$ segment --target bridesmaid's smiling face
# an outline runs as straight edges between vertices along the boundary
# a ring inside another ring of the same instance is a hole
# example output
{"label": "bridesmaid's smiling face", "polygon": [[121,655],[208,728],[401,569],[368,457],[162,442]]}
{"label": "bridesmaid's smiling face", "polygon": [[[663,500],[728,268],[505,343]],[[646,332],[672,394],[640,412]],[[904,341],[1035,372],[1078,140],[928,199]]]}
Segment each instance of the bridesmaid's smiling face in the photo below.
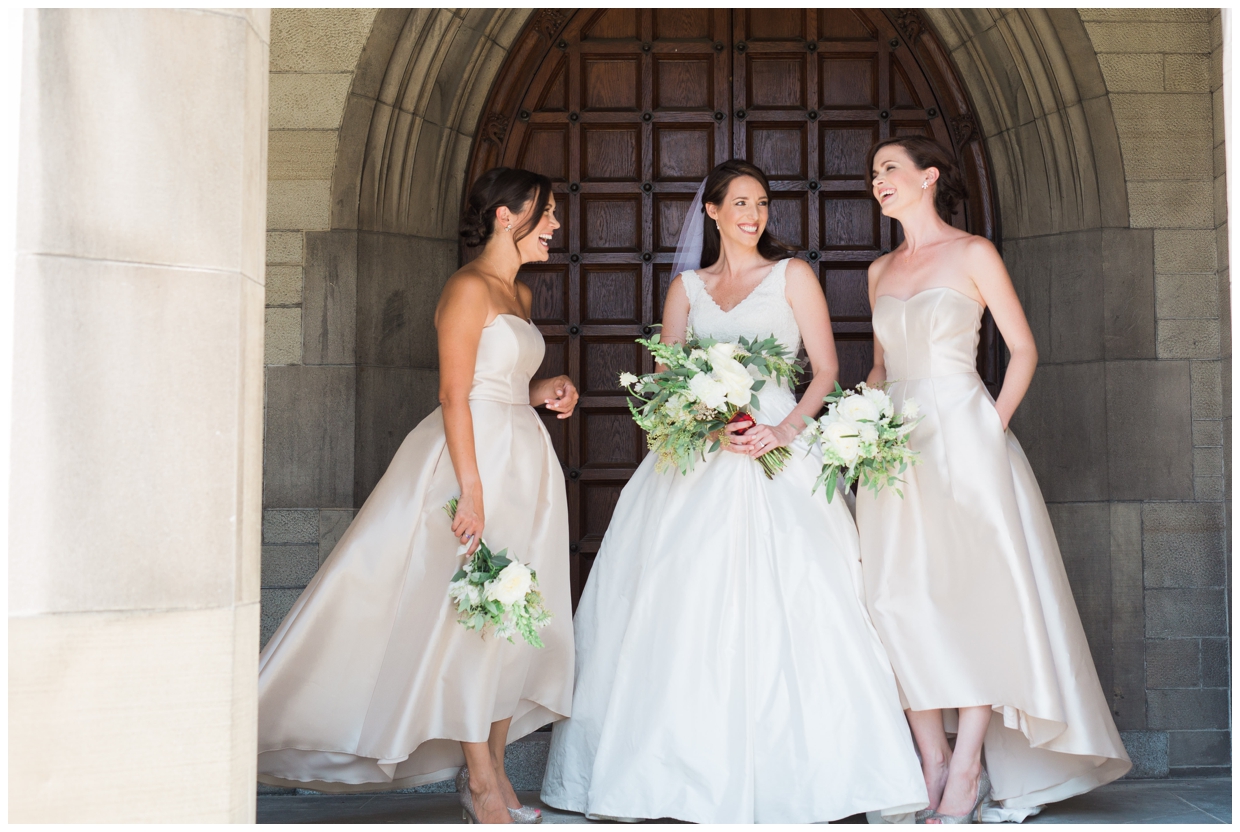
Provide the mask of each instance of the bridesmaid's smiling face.
{"label": "bridesmaid's smiling face", "polygon": [[[561,226],[554,216],[556,204],[554,194],[552,194],[540,220],[530,233],[515,243],[523,263],[547,261],[549,255],[549,247],[553,232]],[[529,220],[529,214],[534,210],[535,202],[532,198],[519,215],[513,218],[513,229],[523,227]]]}
{"label": "bridesmaid's smiling face", "polygon": [[[879,203],[883,214],[897,219],[924,201],[931,212],[935,211],[933,186],[938,177],[938,168],[919,169],[903,147],[896,145],[883,146],[875,155],[872,172],[872,194]],[[923,190],[922,183],[928,183]]]}
{"label": "bridesmaid's smiling face", "polygon": [[748,248],[755,248],[766,227],[769,216],[769,197],[759,180],[749,176],[738,176],[729,183],[727,193],[721,204],[717,205],[706,203],[707,215],[717,222],[721,237]]}

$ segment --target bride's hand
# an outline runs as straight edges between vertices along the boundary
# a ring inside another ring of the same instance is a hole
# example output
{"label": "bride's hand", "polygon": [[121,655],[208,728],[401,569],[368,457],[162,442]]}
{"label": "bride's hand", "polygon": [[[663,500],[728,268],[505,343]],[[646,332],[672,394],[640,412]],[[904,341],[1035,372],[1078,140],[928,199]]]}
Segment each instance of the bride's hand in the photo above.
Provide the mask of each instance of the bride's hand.
{"label": "bride's hand", "polygon": [[[722,449],[729,452],[748,456],[750,453],[747,446],[747,439],[753,428],[753,423],[745,421],[726,424],[722,431],[715,436],[722,441]],[[736,432],[749,428],[749,433],[741,435]]]}
{"label": "bride's hand", "polygon": [[470,544],[465,556],[472,556],[480,544],[485,523],[483,506],[481,494],[464,494],[459,498],[456,513],[452,523],[452,530],[461,544]]}
{"label": "bride's hand", "polygon": [[798,433],[792,425],[781,425],[775,426],[758,424],[753,426],[742,436],[734,437],[732,441],[738,446],[733,450],[738,453],[742,453],[756,458],[779,447],[790,445],[795,439]]}

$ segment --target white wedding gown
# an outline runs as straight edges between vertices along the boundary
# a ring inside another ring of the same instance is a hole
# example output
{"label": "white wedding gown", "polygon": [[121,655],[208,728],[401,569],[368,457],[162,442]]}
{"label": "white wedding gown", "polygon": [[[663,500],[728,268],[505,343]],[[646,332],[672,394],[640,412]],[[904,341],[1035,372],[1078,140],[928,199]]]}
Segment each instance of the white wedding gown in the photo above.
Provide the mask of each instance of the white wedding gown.
{"label": "white wedding gown", "polygon": [[[756,460],[727,452],[713,452],[688,475],[656,471],[654,454],[648,455],[623,490],[575,615],[576,673],[571,719],[555,724],[542,798],[549,805],[595,817],[658,818],[731,823],[828,821],[867,811],[901,814],[927,806],[926,792],[890,664],[865,609],[857,533],[845,501],[810,492],[822,461],[799,440],[784,471],[768,481]],[[774,335],[795,354],[801,335],[784,293],[786,261],[781,261],[747,299],[726,313],[716,305],[692,270],[681,275],[690,302],[689,329],[723,341]],[[777,424],[796,406],[793,392],[768,382],[760,394],[759,423]]]}

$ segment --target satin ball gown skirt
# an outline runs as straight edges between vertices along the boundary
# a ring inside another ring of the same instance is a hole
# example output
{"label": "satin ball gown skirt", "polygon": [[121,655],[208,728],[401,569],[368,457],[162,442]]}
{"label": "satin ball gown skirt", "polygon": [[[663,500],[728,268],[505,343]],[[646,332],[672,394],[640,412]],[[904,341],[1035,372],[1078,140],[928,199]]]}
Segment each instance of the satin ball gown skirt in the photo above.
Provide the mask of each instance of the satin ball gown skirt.
{"label": "satin ball gown skirt", "polygon": [[541,419],[528,404],[528,380],[542,359],[542,339],[534,327],[513,316],[501,316],[484,330],[470,404],[479,470],[483,483],[486,541],[497,550],[504,547],[536,570],[543,598],[555,617],[540,634],[546,646],[542,650],[470,631],[458,623],[446,588],[463,560],[442,506],[460,491],[446,446],[441,410],[436,410],[409,434],[357,517],[262,652],[259,681],[259,780],[266,783],[341,792],[407,787],[451,778],[464,759],[459,742],[486,742],[492,722],[512,717],[509,742],[569,714],[573,652],[569,588],[567,511],[562,472]]}
{"label": "satin ball gown skirt", "polygon": [[880,296],[875,309],[875,329],[886,354],[891,395],[898,409],[909,396],[919,403],[923,419],[910,435],[910,446],[920,454],[920,463],[904,472],[901,498],[890,487],[876,495],[860,490],[856,504],[869,609],[896,672],[905,706],[917,710],[988,705],[994,710],[983,749],[996,800],[1006,812],[990,812],[991,819],[1019,819],[1040,805],[1078,794],[1121,777],[1131,766],[1115,726],[1094,665],[1044,501],[1028,461],[1011,431],[1004,431],[994,403],[973,366],[982,307],[953,289],[932,289],[904,301]]}
{"label": "satin ball gown skirt", "polygon": [[[785,470],[769,481],[755,460],[722,451],[711,454],[688,475],[656,472],[654,455],[648,455],[622,492],[576,613],[577,674],[572,717],[555,725],[542,798],[547,804],[594,817],[663,818],[722,823],[826,821],[869,810],[909,811],[926,806],[926,792],[888,660],[865,611],[855,526],[843,500],[810,493],[821,460],[798,442]],[[767,386],[758,420],[776,424],[795,404],[790,392]]]}

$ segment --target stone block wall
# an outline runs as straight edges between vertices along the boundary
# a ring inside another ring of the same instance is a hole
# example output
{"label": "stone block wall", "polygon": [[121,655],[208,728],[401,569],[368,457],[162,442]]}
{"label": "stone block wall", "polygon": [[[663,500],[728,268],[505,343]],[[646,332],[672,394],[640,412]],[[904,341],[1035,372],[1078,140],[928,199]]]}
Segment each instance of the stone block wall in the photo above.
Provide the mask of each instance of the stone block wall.
{"label": "stone block wall", "polygon": [[264,645],[352,518],[356,381],[354,339],[357,253],[356,233],[332,231],[332,182],[345,112],[361,53],[371,32],[377,9],[275,9],[272,13],[268,188],[264,456],[261,641]]}
{"label": "stone block wall", "polygon": [[[1112,510],[1126,513],[1141,544],[1140,585],[1144,624],[1140,631],[1115,623],[1113,630],[1125,629],[1124,651],[1144,650],[1144,701],[1123,710],[1121,728],[1166,734],[1167,742],[1157,744],[1170,775],[1227,772],[1230,765],[1230,689],[1228,603],[1230,469],[1226,468],[1230,439],[1230,323],[1220,17],[1218,9],[1086,9],[1079,12],[1098,56],[1118,132],[1128,190],[1131,232],[1152,241],[1154,352],[1120,371],[1133,373],[1135,397],[1124,405],[1126,415],[1112,415],[1118,402],[1108,401],[1108,418],[1133,418],[1132,446],[1121,450],[1128,467],[1112,468],[1113,499]],[[1108,392],[1115,384],[1108,372]]]}

